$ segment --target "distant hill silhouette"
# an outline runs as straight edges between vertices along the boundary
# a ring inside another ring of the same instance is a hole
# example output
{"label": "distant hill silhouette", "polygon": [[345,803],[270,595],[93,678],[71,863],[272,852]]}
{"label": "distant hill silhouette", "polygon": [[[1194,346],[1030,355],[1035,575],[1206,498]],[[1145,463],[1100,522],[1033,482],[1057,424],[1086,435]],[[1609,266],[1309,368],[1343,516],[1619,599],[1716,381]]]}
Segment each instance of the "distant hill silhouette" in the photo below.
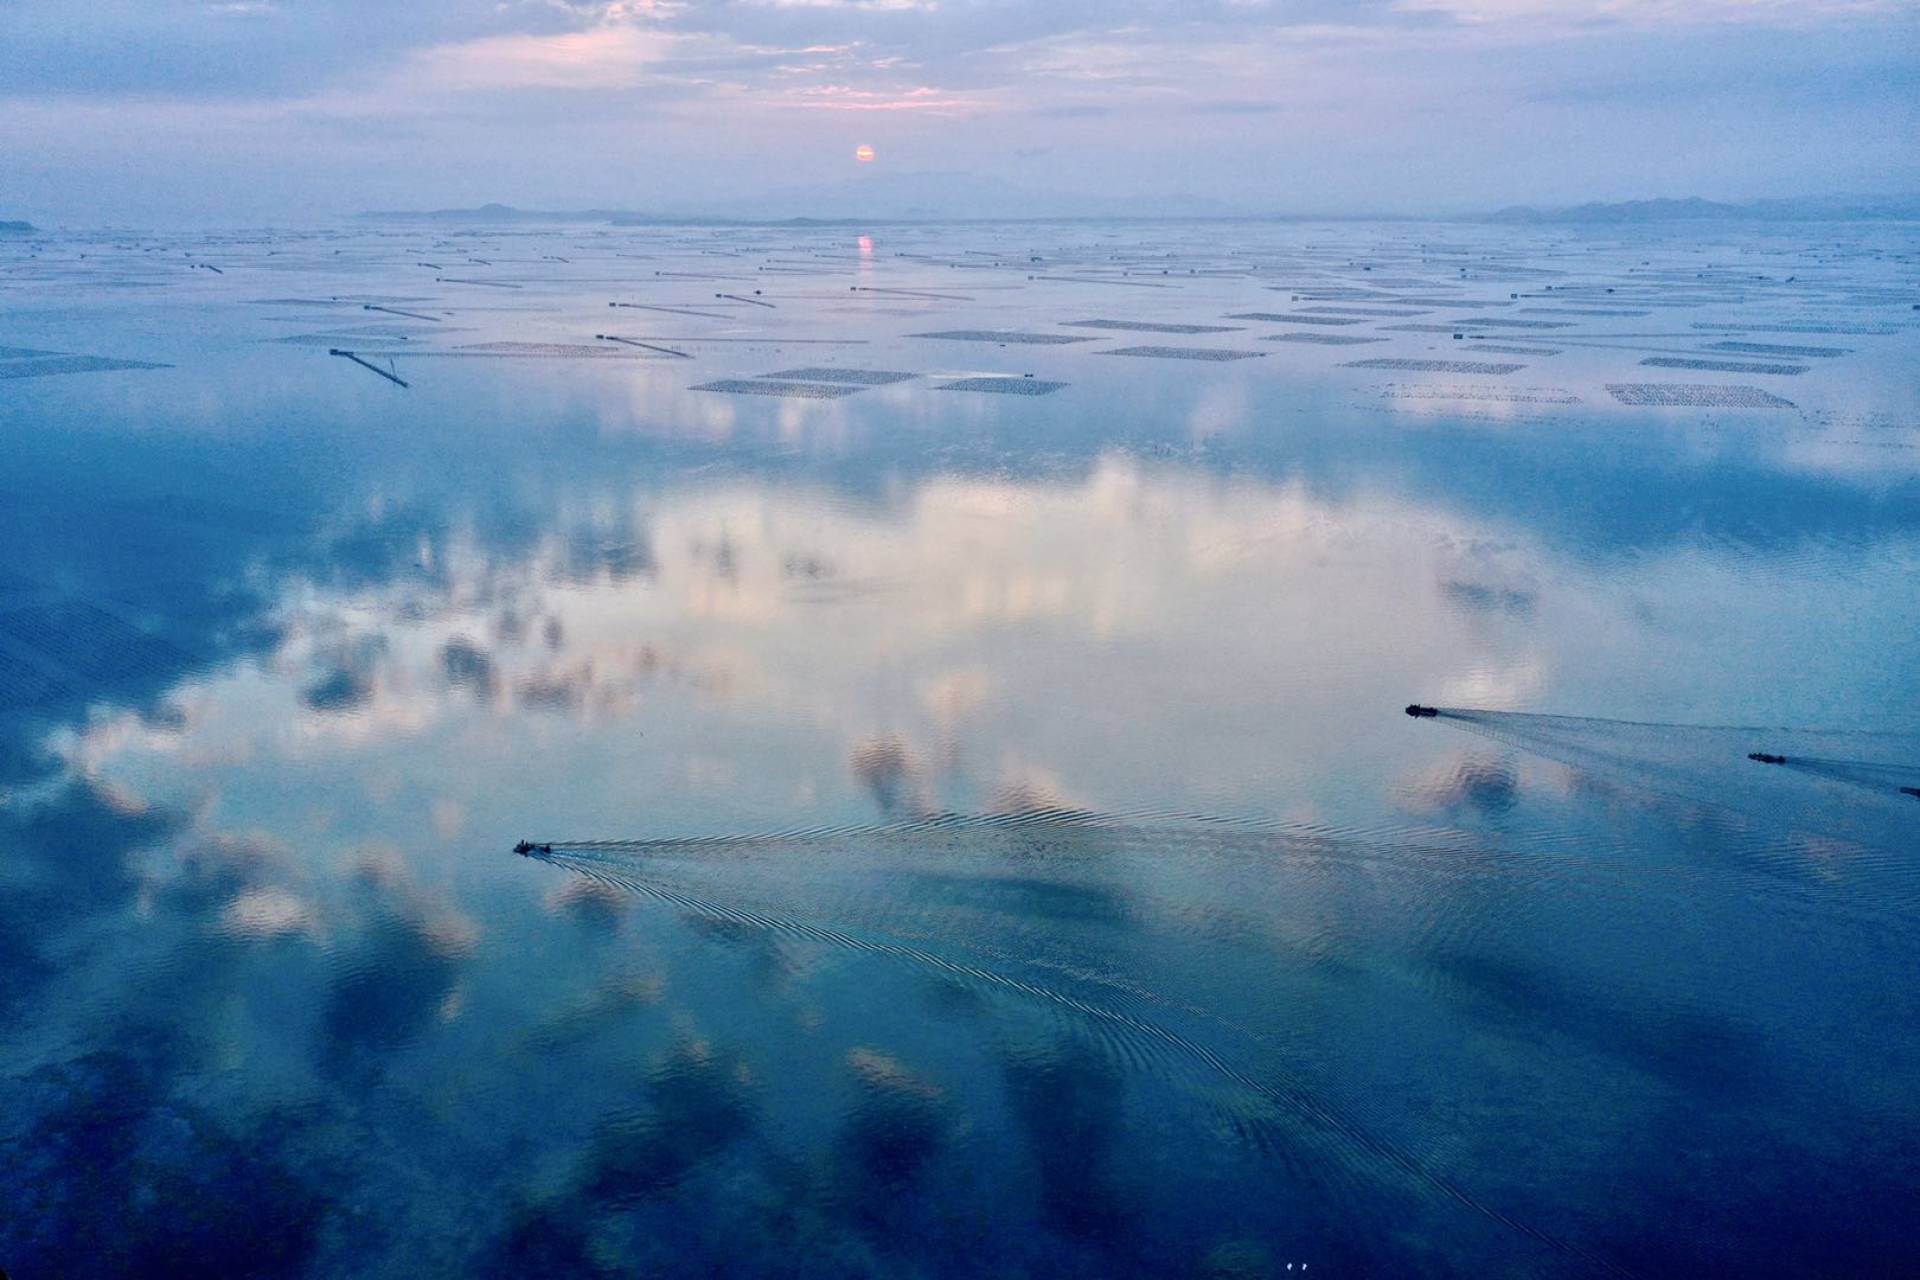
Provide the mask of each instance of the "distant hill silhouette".
{"label": "distant hill silhouette", "polygon": [[858,221],[1001,221],[1026,219],[1136,217],[1221,217],[1247,213],[1201,197],[1081,195],[1031,189],[993,177],[961,172],[872,172],[844,181],[777,189],[752,198],[715,201],[696,208],[664,208],[644,211],[624,210],[530,211],[492,202],[477,208],[365,213],[367,219],[479,223],[587,221],[624,225],[687,224],[831,224]]}
{"label": "distant hill silhouette", "polygon": [[1920,220],[1920,196],[1900,197],[1816,197],[1764,200],[1734,204],[1711,201],[1700,198],[1639,200],[1611,203],[1588,203],[1570,207],[1543,209],[1525,206],[1509,207],[1487,216],[1486,221],[1514,224],[1598,223],[1636,223],[1670,221],[1737,220],[1791,221],[1830,220]]}
{"label": "distant hill silhouette", "polygon": [[[529,210],[492,202],[475,208],[369,212],[358,216],[369,220],[478,224],[597,223],[624,226],[675,225],[849,225],[855,223],[961,221],[997,222],[1091,219],[1198,219],[1419,220],[1419,215],[1367,213],[1278,214],[1197,197],[1077,195],[1028,189],[996,178],[957,172],[872,173],[848,181],[776,190],[759,197],[716,202],[698,208]],[[1513,206],[1485,215],[1437,214],[1434,218],[1518,225],[1656,223],[1660,222],[1920,220],[1920,195],[1807,197],[1730,203],[1694,197],[1587,203],[1569,207]]]}

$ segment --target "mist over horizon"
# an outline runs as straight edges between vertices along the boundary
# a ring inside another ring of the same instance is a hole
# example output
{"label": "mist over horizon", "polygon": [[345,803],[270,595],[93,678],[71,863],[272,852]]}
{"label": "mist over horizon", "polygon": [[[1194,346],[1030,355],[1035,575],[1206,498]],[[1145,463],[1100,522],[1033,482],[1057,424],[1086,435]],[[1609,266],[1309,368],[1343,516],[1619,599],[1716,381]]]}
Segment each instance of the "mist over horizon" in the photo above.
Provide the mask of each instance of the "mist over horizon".
{"label": "mist over horizon", "polygon": [[753,218],[835,215],[837,197],[882,189],[886,204],[942,216],[1459,216],[1514,206],[1697,197],[1720,202],[1907,193],[1919,188],[1920,46],[1912,1],[1618,0],[1597,7],[1549,0],[1370,0],[1356,4],[1219,0],[1177,7],[1139,3],[1019,5],[988,0],[730,0],[719,4],[610,0],[422,0],[399,11],[365,0],[65,4],[21,0],[0,13],[0,217],[44,225],[292,223],[338,219],[367,211],[509,206]]}

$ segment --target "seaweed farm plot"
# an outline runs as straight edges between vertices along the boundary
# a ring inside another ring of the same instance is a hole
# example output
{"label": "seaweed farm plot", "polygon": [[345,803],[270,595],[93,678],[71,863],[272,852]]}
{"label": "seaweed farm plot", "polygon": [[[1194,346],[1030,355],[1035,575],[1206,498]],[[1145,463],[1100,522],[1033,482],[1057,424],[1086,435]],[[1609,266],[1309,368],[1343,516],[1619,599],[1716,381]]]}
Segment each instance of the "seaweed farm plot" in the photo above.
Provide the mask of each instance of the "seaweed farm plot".
{"label": "seaweed farm plot", "polygon": [[1851,354],[1850,349],[1843,348],[1734,341],[1720,341],[1707,344],[1706,350],[1737,353],[1760,356],[1803,358],[1834,358]]}
{"label": "seaweed farm plot", "polygon": [[920,376],[912,373],[833,366],[807,366],[744,378],[725,378],[694,386],[689,390],[807,399],[836,399],[863,391],[905,383]]}
{"label": "seaweed farm plot", "polygon": [[1471,317],[1452,322],[1452,327],[1457,328],[1469,327],[1481,329],[1495,328],[1525,330],[1555,330],[1575,327],[1574,322],[1556,321],[1524,320],[1494,317]]}
{"label": "seaweed farm plot", "polygon": [[1016,345],[1064,345],[1098,340],[1089,336],[1003,330],[951,330],[908,335],[917,338]]}
{"label": "seaweed farm plot", "polygon": [[1808,371],[1808,366],[1776,363],[1675,357],[1647,357],[1638,362],[1644,367],[1686,369],[1703,371],[1779,375],[1787,376],[1803,374]]}
{"label": "seaweed farm plot", "polygon": [[162,363],[86,355],[63,354],[26,348],[0,347],[0,379],[23,379],[86,373],[147,370],[171,367]]}
{"label": "seaweed farm plot", "polygon": [[979,392],[1023,396],[1039,396],[1051,394],[1065,388],[1068,383],[1038,379],[1032,377],[994,376],[976,376],[935,384],[933,390],[948,391]]}
{"label": "seaweed farm plot", "polygon": [[721,379],[692,386],[689,390],[722,393],[820,400],[836,399],[855,394],[865,389],[864,385],[842,382],[808,382],[768,378],[754,379]]}
{"label": "seaweed farm plot", "polygon": [[1738,408],[1794,408],[1793,402],[1758,388],[1734,385],[1665,383],[1661,384],[1634,383],[1630,384],[1608,384],[1607,389],[1619,403],[1637,406]]}
{"label": "seaweed farm plot", "polygon": [[1102,355],[1209,362],[1224,362],[1265,356],[1265,352],[1235,349],[1158,346],[1135,346],[1101,351]]}
{"label": "seaweed farm plot", "polygon": [[920,375],[892,371],[815,366],[774,372],[763,376],[768,380],[819,383],[841,383],[862,387],[886,386],[910,380]]}
{"label": "seaweed farm plot", "polygon": [[1176,335],[1197,335],[1240,331],[1238,326],[1117,320],[1103,320],[1065,321],[1061,322],[1064,326],[1090,328],[1123,332],[1143,332]]}
{"label": "seaweed farm plot", "polygon": [[1448,401],[1542,405],[1574,405],[1582,402],[1579,396],[1567,391],[1550,388],[1495,387],[1468,385],[1417,385],[1385,388],[1381,394],[1388,399],[1416,401]]}
{"label": "seaweed farm plot", "polygon": [[1492,375],[1510,374],[1526,367],[1522,364],[1394,357],[1382,357],[1344,363],[1341,367],[1359,369]]}
{"label": "seaweed farm plot", "polygon": [[1425,309],[1347,307],[1333,306],[1314,306],[1303,308],[1299,314],[1346,316],[1365,318],[1404,318],[1427,314]]}
{"label": "seaweed farm plot", "polygon": [[1266,313],[1260,312],[1236,314],[1228,318],[1295,324],[1305,324],[1329,326],[1349,326],[1361,324],[1364,320],[1358,317],[1314,314],[1306,311],[1287,313]]}
{"label": "seaweed farm plot", "polygon": [[1742,332],[1846,336],[1893,336],[1901,331],[1894,326],[1885,324],[1846,324],[1803,322],[1779,323],[1717,323],[1695,322],[1691,328],[1707,332]]}

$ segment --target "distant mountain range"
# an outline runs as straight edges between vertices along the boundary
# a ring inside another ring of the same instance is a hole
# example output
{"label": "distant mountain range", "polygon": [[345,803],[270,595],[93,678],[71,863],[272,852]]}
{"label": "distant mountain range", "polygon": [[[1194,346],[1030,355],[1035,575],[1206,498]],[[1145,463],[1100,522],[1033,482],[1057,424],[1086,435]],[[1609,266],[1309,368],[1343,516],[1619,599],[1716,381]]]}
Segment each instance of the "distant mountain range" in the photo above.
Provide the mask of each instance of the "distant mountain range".
{"label": "distant mountain range", "polygon": [[1898,197],[1816,197],[1762,200],[1742,203],[1720,203],[1699,198],[1638,200],[1614,203],[1590,203],[1569,207],[1542,209],[1523,206],[1509,207],[1487,216],[1486,221],[1513,224],[1606,223],[1728,220],[1796,221],[1920,220],[1920,196]]}
{"label": "distant mountain range", "polygon": [[[552,223],[559,222],[624,223],[630,220],[643,220],[647,216],[627,211],[602,209],[568,210],[529,210],[498,203],[489,203],[475,208],[449,208],[430,210],[367,211],[357,215],[361,219],[383,221],[421,221],[467,223]],[[682,223],[688,219],[672,219]]]}
{"label": "distant mountain range", "polygon": [[619,225],[967,221],[1068,218],[1209,217],[1234,216],[1236,209],[1216,201],[1195,197],[1089,196],[1036,191],[1000,179],[964,173],[930,172],[876,172],[843,182],[780,189],[755,198],[709,202],[698,207],[665,207],[644,211],[596,209],[573,211],[529,211],[493,203],[474,209],[448,209],[420,212],[371,212],[362,218],[474,223],[485,222],[592,221]]}
{"label": "distant mountain range", "polygon": [[[476,208],[363,213],[364,219],[465,224],[585,222],[627,226],[666,225],[824,225],[890,222],[1051,220],[1056,219],[1191,219],[1275,217],[1258,209],[1198,197],[1090,196],[1035,191],[1002,180],[963,173],[871,173],[850,181],[774,191],[760,197],[642,211],[613,209],[527,210],[493,202]],[[1920,196],[1835,196],[1724,203],[1697,198],[1640,200],[1545,208],[1514,206],[1481,216],[1441,215],[1438,220],[1482,221],[1508,225],[1633,224],[1661,222],[1920,220]],[[1381,215],[1347,214],[1344,220],[1377,219]],[[1321,213],[1311,220],[1343,220],[1343,215]],[[1381,220],[1410,221],[1414,216],[1396,215]]]}
{"label": "distant mountain range", "polygon": [[23,234],[32,233],[35,229],[33,225],[26,221],[8,221],[0,220],[0,234]]}

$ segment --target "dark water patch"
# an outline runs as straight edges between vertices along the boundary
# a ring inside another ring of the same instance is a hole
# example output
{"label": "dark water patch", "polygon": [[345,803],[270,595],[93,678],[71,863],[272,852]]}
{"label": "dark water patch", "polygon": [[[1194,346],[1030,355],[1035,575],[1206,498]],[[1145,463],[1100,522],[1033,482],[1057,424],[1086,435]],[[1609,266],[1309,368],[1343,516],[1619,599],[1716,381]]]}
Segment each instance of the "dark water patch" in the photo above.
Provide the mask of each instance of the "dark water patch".
{"label": "dark water patch", "polygon": [[355,711],[367,705],[371,700],[373,693],[372,677],[364,671],[342,667],[323,676],[305,687],[301,693],[301,701],[310,709],[325,713],[335,713]]}
{"label": "dark water patch", "polygon": [[1076,1040],[1065,1040],[1034,1051],[1007,1050],[1001,1061],[1009,1105],[1025,1136],[1028,1157],[1037,1173],[1041,1219],[1049,1228],[1072,1237],[1087,1239],[1124,1256],[1135,1217],[1115,1178],[1124,1079],[1114,1064]]}
{"label": "dark water patch", "polygon": [[650,1199],[670,1190],[754,1129],[758,1110],[754,1095],[743,1081],[748,1077],[744,1062],[733,1052],[682,1042],[673,1046],[647,1074],[644,1092],[646,1107],[640,1114],[612,1119],[600,1126],[578,1181],[580,1195],[595,1203],[616,1207]]}
{"label": "dark water patch", "polygon": [[166,811],[127,807],[88,782],[72,780],[41,802],[20,800],[0,811],[0,831],[5,831],[7,855],[4,866],[10,888],[1,911],[37,925],[41,932],[80,917],[119,908],[132,899],[141,882],[129,856],[174,835],[182,825],[179,816]]}
{"label": "dark water patch", "polygon": [[1497,817],[1513,811],[1518,795],[1518,777],[1508,761],[1496,758],[1469,758],[1460,761],[1451,774],[1446,785],[1430,792],[1443,803],[1468,805],[1488,816]]}
{"label": "dark water patch", "polygon": [[932,1183],[933,1168],[946,1153],[957,1118],[941,1089],[884,1052],[864,1046],[849,1050],[845,1060],[856,1089],[856,1100],[833,1145],[826,1198],[830,1206],[881,1243],[911,1249],[910,1231],[922,1196],[939,1191]]}
{"label": "dark water patch", "polygon": [[1713,1098],[1720,1106],[1761,1088],[1768,1068],[1769,1049],[1758,1031],[1698,1009],[1661,1000],[1623,1001],[1617,992],[1564,982],[1534,958],[1521,959],[1487,948],[1472,951],[1441,949],[1422,956],[1422,973],[1444,988],[1450,1006],[1481,1024],[1490,1021],[1505,1034],[1554,1054],[1553,1042],[1564,1042],[1586,1055],[1618,1060],[1688,1095]]}
{"label": "dark water patch", "polygon": [[419,913],[398,904],[379,907],[359,938],[331,956],[332,973],[321,1011],[322,1061],[330,1072],[351,1074],[383,1068],[385,1060],[433,1026],[465,963],[459,948],[435,932]]}
{"label": "dark water patch", "polygon": [[302,1273],[317,1250],[331,1201],[293,1172],[288,1153],[301,1134],[301,1121],[287,1112],[271,1112],[238,1130],[171,1096],[172,1064],[168,1058],[114,1049],[89,1054],[42,1074],[35,1087],[56,1097],[53,1106],[19,1142],[0,1145],[0,1167],[11,1190],[9,1212],[0,1215],[0,1255],[19,1276],[123,1277],[277,1276]]}
{"label": "dark water patch", "polygon": [[463,689],[484,700],[491,698],[498,688],[499,679],[492,655],[467,636],[455,636],[442,647],[439,657],[442,673],[452,687]]}
{"label": "dark water patch", "polygon": [[574,1207],[563,1204],[541,1204],[522,1208],[510,1215],[510,1224],[503,1236],[485,1250],[475,1264],[475,1274],[494,1280],[524,1280],[528,1277],[609,1277],[627,1273],[604,1264],[597,1258],[591,1225]]}

